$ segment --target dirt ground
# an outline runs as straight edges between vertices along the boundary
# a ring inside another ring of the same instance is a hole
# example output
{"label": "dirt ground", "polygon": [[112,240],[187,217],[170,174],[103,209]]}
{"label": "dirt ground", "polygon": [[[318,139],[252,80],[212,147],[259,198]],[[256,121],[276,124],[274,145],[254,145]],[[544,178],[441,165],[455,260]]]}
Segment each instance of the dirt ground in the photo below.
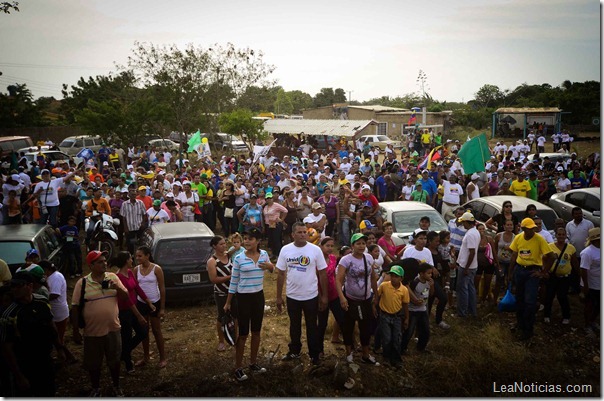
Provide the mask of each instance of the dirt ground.
{"label": "dirt ground", "polygon": [[[516,389],[515,396],[601,396],[600,338],[586,336],[583,327],[583,305],[575,294],[571,296],[572,314],[571,325],[562,326],[559,305],[554,303],[552,323],[544,325],[542,313],[538,313],[535,338],[529,345],[518,342],[510,328],[516,319],[514,314],[498,312],[494,305],[480,307],[478,319],[460,319],[452,316],[452,310],[447,310],[445,320],[453,326],[447,332],[435,326],[433,316],[431,322],[430,354],[418,354],[411,345],[409,354],[404,357],[404,368],[396,371],[384,365],[378,367],[360,364],[360,353],[355,364],[346,364],[343,345],[331,343],[331,320],[325,343],[325,358],[319,368],[312,368],[307,353],[297,362],[280,362],[281,357],[287,352],[289,320],[286,313],[278,314],[276,307],[276,274],[267,274],[265,281],[266,308],[261,341],[259,363],[267,368],[267,374],[252,375],[248,381],[239,384],[233,377],[234,352],[232,347],[225,352],[217,352],[216,309],[212,301],[199,304],[168,306],[162,328],[166,343],[168,366],[159,370],[157,351],[151,334],[152,362],[129,376],[122,370],[122,386],[126,395],[136,397],[201,397],[206,396],[283,397],[307,396],[322,397],[379,397],[383,396],[446,397],[511,395],[495,391],[498,386],[521,384],[524,391],[531,389],[527,385],[553,385],[532,388],[542,392],[523,393]],[[57,366],[58,397],[86,396],[90,390],[88,375],[79,362],[68,366]],[[580,143],[579,155],[584,156],[601,148],[599,143]],[[81,361],[81,347],[72,342],[68,328],[67,345]],[[102,383],[105,391],[111,388],[108,371],[104,367]],[[344,383],[349,377],[354,379],[354,387],[345,390]],[[133,354],[135,361],[143,355],[140,347]],[[75,280],[68,280],[70,294]],[[303,335],[303,352],[307,352]],[[381,355],[376,355],[378,361],[383,362]],[[249,340],[245,360],[249,355]],[[585,387],[566,387],[579,384]]]}

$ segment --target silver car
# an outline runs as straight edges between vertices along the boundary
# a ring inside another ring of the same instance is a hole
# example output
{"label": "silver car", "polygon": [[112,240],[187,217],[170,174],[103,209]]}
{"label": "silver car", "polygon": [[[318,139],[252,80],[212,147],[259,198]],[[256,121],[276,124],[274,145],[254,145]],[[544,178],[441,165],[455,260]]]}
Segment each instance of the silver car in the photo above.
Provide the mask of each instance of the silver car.
{"label": "silver car", "polygon": [[572,220],[572,209],[579,206],[583,211],[583,217],[593,223],[595,227],[600,227],[601,210],[600,193],[600,188],[586,188],[584,189],[576,189],[554,194],[550,199],[548,203],[550,207],[556,211],[556,213],[566,221]]}
{"label": "silver car", "polygon": [[379,202],[381,216],[384,222],[389,221],[394,225],[394,232],[392,236],[393,241],[397,246],[409,243],[409,237],[419,226],[419,222],[422,217],[426,216],[430,218],[430,230],[439,232],[448,229],[447,224],[440,213],[432,207],[423,202],[407,201],[395,201],[391,202]]}

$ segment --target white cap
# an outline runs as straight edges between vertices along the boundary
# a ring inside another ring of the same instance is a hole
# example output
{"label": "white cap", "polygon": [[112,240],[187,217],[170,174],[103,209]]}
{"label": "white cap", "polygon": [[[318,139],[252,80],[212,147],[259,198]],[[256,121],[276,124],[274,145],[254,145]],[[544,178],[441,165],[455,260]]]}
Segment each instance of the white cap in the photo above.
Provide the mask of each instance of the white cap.
{"label": "white cap", "polygon": [[371,190],[370,186],[366,184],[364,184],[363,186],[362,184],[361,190],[363,190],[368,189],[366,190]]}
{"label": "white cap", "polygon": [[476,180],[480,178],[480,176],[476,173],[475,173],[471,175],[471,180]]}
{"label": "white cap", "polygon": [[458,222],[468,221],[473,222],[475,221],[475,219],[472,213],[468,212],[465,212],[459,219],[458,217]]}

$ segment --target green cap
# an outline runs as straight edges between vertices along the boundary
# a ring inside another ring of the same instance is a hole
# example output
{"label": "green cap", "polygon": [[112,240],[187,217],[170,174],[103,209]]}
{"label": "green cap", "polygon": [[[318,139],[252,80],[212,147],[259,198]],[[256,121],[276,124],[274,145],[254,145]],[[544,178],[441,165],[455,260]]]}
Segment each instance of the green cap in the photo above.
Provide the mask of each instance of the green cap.
{"label": "green cap", "polygon": [[352,235],[351,240],[351,245],[354,245],[354,243],[361,239],[367,239],[367,236],[361,233],[356,233]]}
{"label": "green cap", "polygon": [[162,200],[157,199],[153,201],[152,205],[155,206],[160,206],[162,202],[160,201]]}
{"label": "green cap", "polygon": [[273,198],[273,196],[272,192],[269,192],[265,194],[265,199],[272,198]]}
{"label": "green cap", "polygon": [[393,274],[394,274],[400,277],[404,277],[404,270],[401,266],[397,265],[395,265],[390,268],[390,273]]}

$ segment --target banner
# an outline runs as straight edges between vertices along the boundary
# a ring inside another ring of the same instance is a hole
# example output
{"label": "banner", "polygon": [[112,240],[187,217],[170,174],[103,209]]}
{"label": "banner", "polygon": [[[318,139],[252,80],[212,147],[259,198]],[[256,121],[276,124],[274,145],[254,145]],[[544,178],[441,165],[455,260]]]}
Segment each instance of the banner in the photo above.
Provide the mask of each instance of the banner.
{"label": "banner", "polygon": [[90,159],[94,158],[94,153],[91,149],[87,148],[82,148],[75,156],[86,160],[87,161]]}
{"label": "banner", "polygon": [[463,166],[465,174],[471,174],[478,172],[485,171],[485,165],[488,160],[490,160],[490,152],[487,138],[485,133],[481,133],[481,134],[464,143],[458,153],[458,154]]}
{"label": "banner", "polygon": [[199,129],[189,140],[187,143],[189,145],[188,148],[187,152],[193,152],[191,151],[195,150],[195,147],[202,143],[202,140],[201,135]]}
{"label": "banner", "polygon": [[[253,150],[254,156],[253,163],[256,163],[259,159],[260,157],[265,156],[267,155],[270,149],[276,141],[275,139],[273,142],[266,146],[259,146],[255,145]],[[264,166],[267,167],[269,166]]]}

